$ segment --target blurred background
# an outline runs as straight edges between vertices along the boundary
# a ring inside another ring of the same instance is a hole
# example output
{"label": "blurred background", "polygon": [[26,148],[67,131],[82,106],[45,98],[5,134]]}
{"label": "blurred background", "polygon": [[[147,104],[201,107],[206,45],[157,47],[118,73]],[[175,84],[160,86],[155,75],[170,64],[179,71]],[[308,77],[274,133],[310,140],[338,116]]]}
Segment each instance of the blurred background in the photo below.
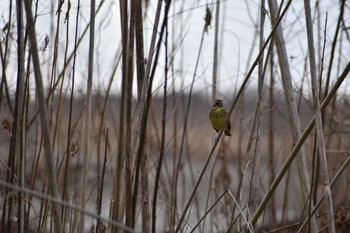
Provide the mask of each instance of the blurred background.
{"label": "blurred background", "polygon": [[[350,228],[348,167],[350,118],[348,97],[349,93],[350,23],[348,1],[310,1],[314,48],[318,102],[323,102],[335,83],[343,77],[340,87],[335,90],[335,95],[322,112],[322,137],[317,137],[320,131],[311,130],[302,145],[301,162],[292,161],[257,220],[254,219],[258,207],[297,142],[316,112],[312,86],[309,57],[310,51],[304,5],[302,1],[216,1],[149,1],[95,1],[95,19],[90,14],[94,1],[30,1],[35,29],[35,38],[28,33],[32,28],[22,1],[0,1],[0,54],[1,58],[0,111],[1,131],[0,164],[1,232],[55,232],[59,222],[65,232],[116,232],[120,231],[165,232],[240,232],[246,230],[261,232],[296,232],[325,193],[327,181],[336,178],[330,194],[331,203],[322,204],[308,230],[315,228],[322,232],[331,232],[332,218],[338,232],[347,232]],[[218,136],[211,126],[208,115],[216,98],[222,99],[232,124],[231,137]],[[274,2],[277,14],[283,17],[280,22],[281,31],[274,31],[274,35],[283,32],[284,62],[280,57],[275,35],[270,38],[275,22],[271,7]],[[40,68],[43,84],[43,97],[39,93],[40,87],[34,67]],[[50,196],[60,200],[57,214],[53,204],[47,201]],[[39,54],[39,63],[35,64],[32,54]],[[290,117],[298,118],[298,124],[294,127]],[[80,207],[89,213],[78,212],[73,207]],[[26,192],[29,190],[40,192],[42,196]],[[303,183],[309,184],[309,189],[303,190]],[[286,96],[293,96],[292,101],[286,102]],[[325,214],[330,210],[335,214],[330,217]],[[32,45],[34,41],[38,44],[36,51]],[[290,84],[288,90],[282,80]],[[19,17],[23,17],[23,24],[19,23]]]}

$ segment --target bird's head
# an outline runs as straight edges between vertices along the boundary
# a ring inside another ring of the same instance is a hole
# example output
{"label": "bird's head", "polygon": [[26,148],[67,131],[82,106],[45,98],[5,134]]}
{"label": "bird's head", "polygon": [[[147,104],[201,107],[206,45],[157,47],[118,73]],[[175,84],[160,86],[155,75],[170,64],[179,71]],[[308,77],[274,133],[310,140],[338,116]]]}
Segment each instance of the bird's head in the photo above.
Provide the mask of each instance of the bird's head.
{"label": "bird's head", "polygon": [[217,99],[215,102],[214,106],[212,107],[217,107],[215,106],[222,107],[223,105],[223,103],[221,99]]}

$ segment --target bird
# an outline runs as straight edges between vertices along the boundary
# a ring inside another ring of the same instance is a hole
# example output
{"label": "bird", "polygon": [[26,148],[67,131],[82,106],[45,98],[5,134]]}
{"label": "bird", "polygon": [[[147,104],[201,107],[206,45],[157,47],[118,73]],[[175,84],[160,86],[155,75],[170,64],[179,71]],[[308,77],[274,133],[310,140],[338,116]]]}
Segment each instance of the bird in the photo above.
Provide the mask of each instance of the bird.
{"label": "bird", "polygon": [[[209,114],[209,118],[211,123],[213,127],[217,133],[220,131],[224,124],[228,115],[226,111],[223,106],[223,103],[221,99],[217,99],[214,104]],[[223,130],[226,136],[231,136],[230,129],[231,131],[231,126],[230,119],[228,119],[227,123]]]}

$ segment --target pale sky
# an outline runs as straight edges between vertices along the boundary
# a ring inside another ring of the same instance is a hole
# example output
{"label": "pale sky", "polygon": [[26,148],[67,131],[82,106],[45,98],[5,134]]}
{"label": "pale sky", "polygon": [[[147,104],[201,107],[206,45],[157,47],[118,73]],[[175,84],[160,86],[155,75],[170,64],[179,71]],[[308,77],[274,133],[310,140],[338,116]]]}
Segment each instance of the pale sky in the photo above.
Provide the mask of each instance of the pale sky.
{"label": "pale sky", "polygon": [[[205,94],[211,92],[215,22],[215,14],[216,8],[212,1],[196,0],[177,1],[173,1],[169,16],[169,53],[175,47],[174,77],[177,90],[188,90],[194,74],[204,22],[206,4],[213,10],[211,27],[205,36],[194,87],[194,91]],[[219,92],[233,94],[235,89],[242,81],[244,76],[258,54],[258,39],[255,34],[255,28],[258,24],[260,1],[254,0],[241,1],[225,0],[220,3],[219,58]],[[94,90],[105,91],[115,62],[115,57],[120,46],[119,0],[105,1],[96,18],[94,84]],[[303,5],[303,1],[295,0],[291,5],[286,17],[283,21],[284,34],[294,80],[297,88],[303,76],[304,62],[307,51],[306,32]],[[57,7],[52,8],[51,4],[56,4],[56,1],[39,0],[39,13],[36,30],[39,47],[43,48],[45,35],[50,37],[49,47],[44,51],[40,51],[39,55],[43,64],[42,71],[47,83],[50,66],[46,65],[51,63],[54,39],[51,35],[51,24],[56,25],[57,15],[49,13]],[[335,28],[339,13],[339,1],[335,0],[320,0],[321,41],[323,44],[323,37],[326,13],[328,13],[326,45],[326,61],[328,64],[330,50]],[[84,92],[87,73],[88,55],[88,32],[77,54],[76,75],[76,89]],[[145,56],[149,55],[148,50],[157,1],[151,0],[149,8],[145,15],[144,31],[145,37]],[[66,42],[66,24],[64,20],[67,9],[67,1],[65,1],[61,16],[58,63],[60,71],[62,67]],[[77,0],[72,2],[70,14],[69,29],[69,54],[73,48]],[[81,15],[79,23],[79,29],[80,35],[89,20],[89,12],[90,2],[86,0],[81,0]],[[158,70],[154,84],[154,90],[162,90],[161,86],[164,81],[164,53],[162,53],[159,60]],[[16,46],[12,40],[7,77],[16,77]],[[7,0],[0,0],[1,17],[0,23],[2,29],[8,20],[9,8]],[[340,63],[340,69],[348,62],[350,51],[349,42],[343,36],[342,59]],[[112,92],[117,94],[120,90],[120,72],[121,66],[119,66],[112,85]],[[265,39],[268,35],[271,27],[268,12],[265,22]],[[314,31],[316,46],[318,42],[317,37],[318,24],[315,19],[314,26]],[[257,76],[255,72],[250,86],[254,87]],[[15,83],[8,78],[12,90],[15,91]],[[350,17],[345,15],[345,24],[350,25]],[[172,74],[169,70],[169,87],[172,82]],[[17,19],[13,8],[12,20]],[[66,81],[71,70],[71,65],[67,72]],[[3,42],[5,35],[2,31],[1,38]],[[253,45],[251,57],[248,56]],[[348,82],[343,88],[348,89]],[[328,70],[326,63],[324,73]],[[345,11],[349,11],[349,3]],[[332,73],[336,75],[336,68]],[[95,6],[99,6],[99,0]],[[268,11],[267,2],[265,7]],[[313,5],[315,1],[311,1]]]}

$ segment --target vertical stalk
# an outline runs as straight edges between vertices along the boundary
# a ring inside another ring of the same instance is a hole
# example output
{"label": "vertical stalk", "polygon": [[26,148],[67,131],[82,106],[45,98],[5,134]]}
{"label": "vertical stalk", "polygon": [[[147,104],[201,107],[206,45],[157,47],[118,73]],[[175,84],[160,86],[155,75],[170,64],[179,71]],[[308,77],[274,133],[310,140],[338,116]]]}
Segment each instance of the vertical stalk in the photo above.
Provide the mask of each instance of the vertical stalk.
{"label": "vertical stalk", "polygon": [[264,79],[265,75],[263,71],[264,69],[264,58],[263,60],[264,54],[263,50],[264,40],[264,35],[265,13],[265,0],[261,0],[260,7],[260,22],[259,49],[262,54],[259,62],[258,69],[258,94],[256,102],[256,108],[253,126],[256,125],[256,128],[253,127],[251,131],[251,135],[255,134],[256,146],[255,144],[254,154],[253,167],[252,171],[253,195],[252,210],[255,211],[259,203],[260,199],[259,187],[260,185],[260,161],[261,157],[260,148],[260,138],[261,128],[260,124],[261,116],[261,109]]}
{"label": "vertical stalk", "polygon": [[138,99],[139,99],[141,95],[143,82],[145,79],[145,61],[144,52],[143,31],[143,14],[142,1],[140,0],[136,0],[135,3],[135,12],[135,26],[136,54],[136,59],[137,81]]}
{"label": "vertical stalk", "polygon": [[[135,3],[135,29],[136,51],[136,58],[137,80],[138,102],[138,107],[143,107],[140,104],[142,100],[141,97],[143,94],[143,88],[147,86],[148,82],[148,77],[145,73],[145,59],[144,55],[143,28],[143,14],[142,1],[138,0]],[[149,204],[148,181],[148,159],[145,153],[142,158],[141,167],[141,172],[142,180],[141,178],[142,192],[142,199],[141,203],[142,217],[142,230],[146,233],[150,231],[150,221]],[[131,140],[132,138],[133,144],[138,137],[139,136],[133,134]],[[135,152],[129,155],[135,159]],[[131,171],[132,165],[130,162],[129,167]],[[155,37],[151,39],[155,41]],[[140,126],[138,123],[136,127]],[[130,131],[132,128],[130,124]],[[130,183],[132,185],[132,179]],[[139,117],[136,122],[138,122]],[[155,13],[158,14],[159,12]]]}
{"label": "vertical stalk", "polygon": [[[17,66],[17,84],[16,97],[15,116],[15,120],[14,124],[16,124],[15,130],[18,131],[14,134],[17,136],[10,140],[15,140],[16,149],[19,156],[20,164],[19,162],[20,176],[20,185],[23,190],[25,186],[25,152],[24,150],[25,134],[24,108],[24,60],[25,50],[24,46],[23,19],[23,2],[20,0],[16,0],[17,30],[17,48],[18,46],[17,55],[18,59]],[[19,200],[19,223],[18,233],[24,233],[25,219],[24,215],[25,207],[25,192],[18,192]]]}
{"label": "vertical stalk", "polygon": [[[133,67],[134,47],[136,7],[136,1],[132,1],[131,4],[130,17],[129,36],[126,43],[128,47],[127,54],[127,62],[123,64],[123,68],[125,65],[127,69],[125,72],[126,84],[126,91],[125,124],[126,128],[125,137],[126,137],[125,144],[125,199],[126,225],[127,226],[134,226],[134,220],[132,217],[133,215],[131,210],[132,208],[132,165],[131,148],[132,126],[132,95],[133,73]],[[127,29],[127,24],[128,20],[126,20],[126,24],[122,25]],[[144,220],[144,218],[141,219]]]}
{"label": "vertical stalk", "polygon": [[[128,47],[126,55],[128,60],[123,65],[127,66],[127,70],[125,74],[126,82],[125,115],[125,184],[125,200],[126,226],[130,226],[133,227],[135,222],[133,217],[134,213],[131,212],[132,194],[132,177],[132,169],[131,146],[132,118],[131,112],[132,106],[132,93],[133,71],[134,45],[135,23],[135,1],[130,1],[130,16],[129,37],[124,45]],[[126,20],[127,25],[128,20]]]}
{"label": "vertical stalk", "polygon": [[[87,86],[86,107],[85,122],[84,155],[83,159],[82,180],[82,186],[80,192],[80,197],[81,199],[79,204],[81,208],[85,208],[85,195],[87,187],[87,177],[88,163],[88,159],[90,152],[90,138],[91,124],[92,90],[93,75],[94,59],[94,45],[95,23],[95,0],[90,0],[90,27],[89,46],[88,69]],[[83,233],[85,224],[85,215],[81,213],[80,221],[79,232]]]}
{"label": "vertical stalk", "polygon": [[[217,87],[218,67],[218,43],[219,31],[220,11],[220,1],[217,1],[216,4],[215,26],[214,42],[213,65],[213,74],[212,80],[213,78],[212,89],[212,102],[213,104],[217,97]],[[210,10],[207,5],[207,14],[210,14],[210,16],[207,16],[211,18],[211,15]]]}
{"label": "vertical stalk", "polygon": [[[175,179],[176,173],[176,168],[175,170],[177,158],[177,115],[178,110],[177,109],[177,100],[175,86],[175,71],[174,62],[171,62],[172,76],[172,97],[171,95],[172,100],[173,118],[173,144],[172,167],[172,176],[169,189],[170,191],[170,202],[173,204],[177,194],[173,192],[173,189],[176,178]],[[168,223],[170,231],[174,233],[176,218],[176,212],[169,207],[168,214],[169,218]],[[175,25],[179,22],[182,28],[183,24],[183,14],[179,14],[179,19],[172,20],[172,46],[175,51],[175,41],[174,37]],[[180,49],[180,62],[179,69],[183,71],[184,50],[182,46]],[[173,11],[175,16],[176,6],[176,0],[173,5]],[[179,32],[179,38],[183,38],[183,32],[181,29]],[[182,11],[184,7],[184,4],[181,4],[180,11]],[[171,60],[174,60],[174,54],[172,54]]]}
{"label": "vertical stalk", "polygon": [[168,67],[168,22],[166,19],[165,28],[165,46],[164,44],[165,50],[165,59],[164,78],[164,82],[163,89],[164,87],[163,96],[163,106],[161,136],[161,141],[160,152],[157,169],[156,174],[154,191],[153,196],[152,218],[152,233],[156,233],[156,225],[157,199],[159,184],[159,180],[160,178],[162,165],[164,156],[165,144],[165,137],[166,119],[167,97],[167,89]]}
{"label": "vertical stalk", "polygon": [[[67,156],[70,156],[69,144],[71,135],[69,134],[71,129],[70,130],[72,116],[73,102],[74,93],[75,81],[75,69],[77,52],[78,42],[78,32],[79,24],[80,4],[80,0],[77,1],[76,20],[75,25],[74,46],[74,50],[72,54],[73,61],[72,80],[72,84],[71,89],[72,87],[70,99],[69,114],[68,130],[67,149]],[[77,212],[74,215],[73,224],[71,224],[70,229],[71,232],[76,233],[77,231],[79,220],[78,218],[79,216]],[[68,171],[69,159],[71,158],[67,158],[66,163],[66,174],[68,177],[69,173]],[[67,190],[63,191],[65,192],[66,191],[67,193]]]}
{"label": "vertical stalk", "polygon": [[[128,76],[127,72],[128,68],[127,61],[128,63],[128,39],[127,35],[128,27],[128,9],[126,0],[119,0],[120,10],[121,35],[122,39],[122,83],[120,111],[119,128],[118,146],[117,157],[116,183],[115,191],[114,196],[113,219],[119,222],[123,221],[122,220],[122,213],[123,207],[121,197],[122,193],[122,175],[124,158],[125,142],[125,133],[126,125],[125,127],[126,119],[126,101]],[[131,226],[129,222],[130,219],[128,215],[132,209],[124,209],[126,213],[126,217],[125,222]],[[116,231],[115,227],[112,232]]]}
{"label": "vertical stalk", "polygon": [[[62,201],[68,200],[69,186],[70,182],[69,175],[69,168],[71,152],[70,149],[72,132],[71,131],[72,119],[72,115],[74,95],[74,70],[73,73],[72,78],[71,93],[69,107],[68,121],[67,130],[67,142],[65,154],[64,180],[62,194]],[[69,17],[70,7],[70,3],[67,10],[66,27],[66,40],[64,58],[64,63],[66,63],[67,59],[69,40],[69,36],[70,22]],[[56,119],[58,119],[61,108],[62,96],[63,88],[65,77],[65,73],[64,71],[62,78],[59,96],[58,110],[57,111]],[[62,206],[61,213],[61,219],[63,226],[66,226],[66,208]],[[75,65],[75,58],[73,61],[73,68]],[[76,42],[77,33],[76,33],[74,42]],[[79,0],[78,2],[78,9],[79,7]],[[77,24],[76,27],[77,30]],[[65,68],[62,69],[65,70]]]}
{"label": "vertical stalk", "polygon": [[[98,190],[97,208],[97,213],[100,217],[101,213],[102,203],[103,192],[104,180],[106,168],[107,160],[107,155],[109,140],[109,128],[107,128],[106,134],[106,138],[104,152],[104,159],[102,171],[102,175],[100,183],[100,186],[98,187],[99,191]],[[99,219],[97,220],[96,233],[99,233],[100,231],[101,224],[101,220]]]}
{"label": "vertical stalk", "polygon": [[326,153],[325,143],[323,129],[322,117],[320,108],[319,93],[319,89],[317,79],[316,54],[314,46],[313,27],[310,2],[308,0],[304,0],[305,17],[306,21],[307,35],[308,43],[309,59],[311,75],[312,91],[312,95],[314,103],[315,117],[316,133],[318,148],[320,159],[320,164],[324,187],[324,191],[326,202],[327,208],[328,228],[330,233],[334,233],[336,232],[334,220],[333,205],[332,194],[331,194]]}
{"label": "vertical stalk", "polygon": [[[300,122],[298,114],[296,102],[293,89],[292,78],[289,65],[287,52],[285,44],[284,39],[283,31],[281,26],[278,26],[274,37],[278,56],[282,79],[282,83],[284,92],[289,114],[290,126],[295,144],[301,137]],[[309,175],[307,171],[307,166],[305,156],[305,152],[303,147],[301,147],[299,153],[298,160],[298,168],[301,184],[302,191],[305,201],[306,201],[310,192],[310,182]],[[271,22],[274,26],[276,24],[278,16],[278,7],[276,1],[272,0],[268,1],[271,14]],[[311,232],[317,232],[316,218],[315,217],[311,219]],[[313,208],[313,202],[310,198],[310,207]]]}
{"label": "vertical stalk", "polygon": [[[141,0],[137,0],[135,6],[135,22],[136,56],[137,58],[136,62],[137,72],[137,77],[138,103],[141,104],[141,99],[143,87],[148,84],[148,76],[146,76],[145,65],[144,49],[143,34],[143,17],[142,2]],[[148,158],[145,154],[142,158],[141,167],[141,172],[142,180],[141,178],[142,192],[142,199],[141,203],[142,215],[142,230],[146,233],[150,231],[150,221],[149,204],[148,181]],[[134,138],[137,138],[137,135],[133,135]],[[155,41],[155,37],[151,39]],[[158,10],[156,14],[159,14]],[[159,26],[155,26],[155,28]],[[130,129],[132,128],[130,125]],[[131,163],[130,168],[131,170]],[[156,19],[157,22],[157,16]],[[135,156],[132,157],[135,158]]]}
{"label": "vertical stalk", "polygon": [[[270,76],[269,97],[269,125],[268,130],[269,128],[268,145],[268,153],[270,170],[271,176],[270,180],[271,182],[274,180],[275,176],[275,169],[274,164],[275,164],[274,143],[274,128],[273,130],[274,124],[274,111],[271,110],[274,108],[275,103],[274,99],[274,86],[275,82],[274,77],[274,56],[273,49],[274,51],[273,42],[270,47],[270,60],[269,65],[270,63]],[[272,213],[272,225],[275,225],[276,221],[276,210],[275,199],[273,196],[271,201]]]}
{"label": "vertical stalk", "polygon": [[[24,2],[26,12],[28,29],[32,54],[33,64],[35,77],[37,98],[38,98],[40,118],[43,137],[44,142],[45,158],[46,163],[48,171],[49,185],[50,190],[51,194],[54,198],[59,198],[58,186],[55,174],[54,166],[53,161],[53,157],[51,149],[50,135],[46,115],[44,95],[44,92],[40,67],[40,63],[39,58],[36,37],[35,27],[32,13],[30,0],[25,0]],[[55,233],[63,232],[59,215],[59,207],[57,203],[52,203],[52,212],[54,223],[54,229]]]}
{"label": "vertical stalk", "polygon": [[[10,34],[11,32],[11,28],[12,27],[8,26],[6,32],[4,51],[2,50],[3,46],[0,46],[0,51],[2,67],[2,75],[0,87],[0,109],[1,111],[3,92],[5,87],[5,92],[10,111],[14,113],[14,118],[16,115],[14,110],[13,112],[12,104],[8,92],[7,79],[6,75],[7,65],[7,54],[10,53],[8,44],[11,38]],[[11,232],[11,221],[9,221],[12,208],[12,198],[10,194],[10,189],[6,188],[5,191],[5,195],[3,203],[2,212],[2,216],[1,223],[2,227],[0,228],[1,232]],[[14,172],[15,148],[15,141],[16,135],[17,119],[13,119],[15,123],[13,125],[11,134],[12,134],[9,151],[7,164],[8,168],[6,172],[6,181],[13,184],[14,175],[13,170]],[[9,2],[9,12],[8,25],[11,25],[12,21],[12,9],[13,1],[11,0]]]}

